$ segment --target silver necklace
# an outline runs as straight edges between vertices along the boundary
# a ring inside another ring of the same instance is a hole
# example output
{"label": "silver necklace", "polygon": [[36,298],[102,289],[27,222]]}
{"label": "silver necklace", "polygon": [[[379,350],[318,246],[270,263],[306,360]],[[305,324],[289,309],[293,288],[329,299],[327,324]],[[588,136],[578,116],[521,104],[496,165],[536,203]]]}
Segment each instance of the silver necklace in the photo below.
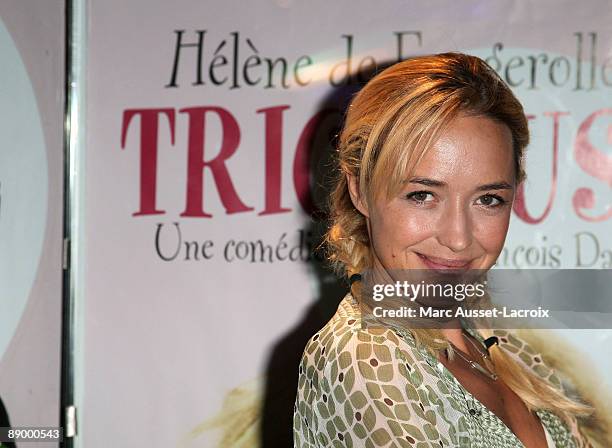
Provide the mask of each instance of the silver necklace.
{"label": "silver necklace", "polygon": [[[498,379],[498,375],[496,373],[493,368],[491,368],[492,372],[478,363],[472,360],[467,358],[458,348],[453,345],[458,356],[464,360],[471,368],[480,372],[494,381]],[[478,347],[470,338],[466,336],[466,337],[475,348],[483,359],[486,364],[487,359],[492,364],[489,354],[482,351],[481,347]],[[462,334],[466,334],[462,332]]]}

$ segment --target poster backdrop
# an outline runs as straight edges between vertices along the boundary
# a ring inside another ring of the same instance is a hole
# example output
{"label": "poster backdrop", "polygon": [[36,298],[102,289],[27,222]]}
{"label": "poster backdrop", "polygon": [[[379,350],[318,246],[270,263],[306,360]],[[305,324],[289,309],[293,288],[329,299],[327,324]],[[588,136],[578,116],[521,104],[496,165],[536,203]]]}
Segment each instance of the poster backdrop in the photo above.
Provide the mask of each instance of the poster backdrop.
{"label": "poster backdrop", "polygon": [[[2,140],[0,147],[0,426],[40,426],[53,427],[59,425],[62,286],[63,147],[64,33],[64,6],[62,1],[9,1],[0,2],[0,133]],[[19,447],[33,446],[20,442]]]}
{"label": "poster backdrop", "polygon": [[[485,57],[524,102],[533,135],[528,154],[528,180],[518,199],[499,267],[612,269],[612,30],[612,4],[608,1],[468,2],[440,1],[195,1],[106,1],[88,1],[86,143],[82,151],[86,164],[85,223],[86,259],[83,289],[78,292],[84,310],[79,395],[79,446],[218,447],[291,446],[291,423],[299,357],[307,339],[326,321],[345,292],[310,254],[321,228],[316,219],[335,133],[345,104],[368,71],[413,55],[456,50]],[[600,405],[607,423],[611,416],[610,331],[559,330],[538,342],[582,393]]]}

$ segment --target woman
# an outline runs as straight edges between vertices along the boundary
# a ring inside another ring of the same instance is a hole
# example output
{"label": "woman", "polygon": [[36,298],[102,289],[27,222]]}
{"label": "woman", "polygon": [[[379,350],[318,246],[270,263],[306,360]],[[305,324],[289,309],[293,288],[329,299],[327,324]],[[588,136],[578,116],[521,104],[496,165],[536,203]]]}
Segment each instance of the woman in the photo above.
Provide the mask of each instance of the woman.
{"label": "woman", "polygon": [[405,60],[376,75],[352,100],[338,145],[338,177],[330,200],[331,224],[326,237],[330,258],[339,272],[351,279],[351,292],[343,299],[334,317],[307,342],[299,369],[299,383],[294,416],[294,447],[523,447],[530,448],[591,446],[578,428],[577,417],[593,410],[566,397],[558,378],[531,347],[507,330],[465,326],[463,321],[449,321],[435,328],[410,327],[409,320],[403,325],[363,326],[366,295],[359,273],[369,272],[377,281],[392,283],[402,271],[425,270],[440,273],[491,269],[502,249],[507,232],[516,188],[524,180],[523,152],[529,141],[528,127],[522,106],[495,72],[479,58],[453,52]]}

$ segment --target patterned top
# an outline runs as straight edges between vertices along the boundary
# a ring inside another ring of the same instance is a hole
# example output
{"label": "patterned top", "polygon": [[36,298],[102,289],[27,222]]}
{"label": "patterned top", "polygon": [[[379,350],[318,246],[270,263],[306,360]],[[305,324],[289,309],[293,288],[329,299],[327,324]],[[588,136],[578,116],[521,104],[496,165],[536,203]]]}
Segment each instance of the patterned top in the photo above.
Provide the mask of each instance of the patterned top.
{"label": "patterned top", "polygon": [[[505,448],[523,447],[522,443],[505,423],[464,388],[448,369],[423,347],[417,345],[410,332],[391,328],[361,328],[360,308],[349,292],[341,302],[336,313],[328,323],[307,342],[299,368],[299,379],[293,422],[294,448],[345,447],[405,447],[428,448],[434,447]],[[495,330],[501,348],[505,349],[514,359],[557,387],[562,388],[559,379],[532,348],[507,330]],[[555,414],[547,410],[535,410],[556,448],[579,448],[591,446],[581,433],[574,419],[569,427]],[[474,330],[466,328],[469,333],[484,344],[482,336]]]}

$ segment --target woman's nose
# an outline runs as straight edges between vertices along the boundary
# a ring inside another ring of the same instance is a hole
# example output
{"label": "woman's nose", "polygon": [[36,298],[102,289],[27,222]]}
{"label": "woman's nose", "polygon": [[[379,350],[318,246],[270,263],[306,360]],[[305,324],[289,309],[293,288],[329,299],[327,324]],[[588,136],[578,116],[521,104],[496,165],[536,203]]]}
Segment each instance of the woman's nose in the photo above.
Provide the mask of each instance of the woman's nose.
{"label": "woman's nose", "polygon": [[438,242],[442,245],[447,247],[454,252],[460,252],[468,248],[472,243],[472,238],[471,219],[469,214],[469,210],[458,201],[447,205],[438,222],[437,235]]}

